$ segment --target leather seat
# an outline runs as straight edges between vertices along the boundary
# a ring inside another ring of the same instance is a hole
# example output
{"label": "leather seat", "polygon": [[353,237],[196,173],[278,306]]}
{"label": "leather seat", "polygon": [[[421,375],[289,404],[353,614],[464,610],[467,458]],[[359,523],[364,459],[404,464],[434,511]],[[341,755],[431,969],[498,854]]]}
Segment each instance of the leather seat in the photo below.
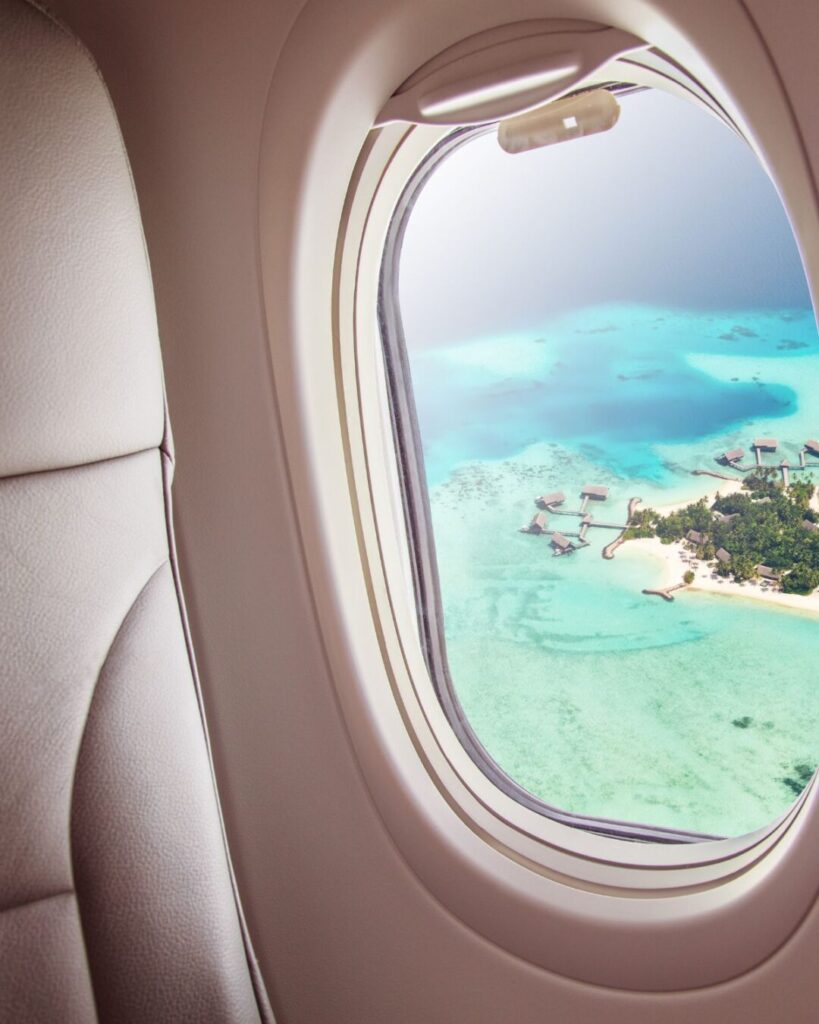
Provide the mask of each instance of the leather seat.
{"label": "leather seat", "polygon": [[246,937],[226,850],[173,550],[169,497],[172,462],[151,280],[128,162],[107,93],[89,56],[65,30],[39,9],[18,0],[0,0],[0,687],[0,1019],[4,1022],[254,1022],[271,1019]]}

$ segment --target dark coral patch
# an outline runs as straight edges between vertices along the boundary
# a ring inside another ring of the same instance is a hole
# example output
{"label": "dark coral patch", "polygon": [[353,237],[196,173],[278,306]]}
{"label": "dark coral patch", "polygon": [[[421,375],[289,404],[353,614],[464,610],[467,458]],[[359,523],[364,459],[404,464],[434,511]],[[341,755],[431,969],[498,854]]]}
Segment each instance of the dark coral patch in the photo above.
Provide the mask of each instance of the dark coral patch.
{"label": "dark coral patch", "polygon": [[794,764],[792,770],[793,774],[782,779],[782,783],[798,797],[812,778],[815,768],[813,765],[804,762]]}

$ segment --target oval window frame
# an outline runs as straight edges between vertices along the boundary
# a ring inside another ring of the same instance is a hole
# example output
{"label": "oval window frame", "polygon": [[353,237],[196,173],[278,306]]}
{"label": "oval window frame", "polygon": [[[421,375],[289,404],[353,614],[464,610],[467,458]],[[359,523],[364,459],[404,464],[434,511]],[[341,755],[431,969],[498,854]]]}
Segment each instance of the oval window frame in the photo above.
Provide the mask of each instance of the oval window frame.
{"label": "oval window frame", "polygon": [[[703,987],[738,976],[769,957],[792,934],[817,897],[813,869],[819,846],[815,785],[774,825],[742,838],[683,847],[626,843],[544,820],[503,795],[482,776],[449,729],[427,677],[410,608],[405,552],[387,542],[399,536],[377,361],[377,269],[395,199],[425,154],[441,138],[441,129],[390,125],[366,136],[350,184],[333,255],[326,250],[331,204],[318,190],[336,135],[323,124],[299,152],[303,174],[295,191],[284,186],[275,197],[269,186],[284,185],[283,168],[292,174],[294,158],[278,159],[272,134],[264,141],[262,172],[262,263],[271,350],[306,562],[336,691],[365,780],[388,833],[427,891],[468,926],[528,962],[577,980],[637,991],[666,991]],[[338,112],[347,82],[362,83],[362,65],[346,55],[320,100]],[[275,124],[300,80],[297,56],[274,81],[268,118]],[[332,267],[333,305],[326,323],[314,300],[316,282]],[[341,419],[340,448],[333,437],[318,455],[332,393]],[[337,530],[345,542],[333,550],[326,539],[330,505],[321,490],[335,489]],[[384,32],[373,46],[385,61],[402,38],[385,14]],[[332,368],[314,363],[318,339],[332,335]],[[274,235],[286,223],[295,279]],[[766,88],[775,84],[765,54],[755,52]],[[284,329],[292,329],[292,348],[274,346]],[[791,158],[800,150],[789,138]]]}
{"label": "oval window frame", "polygon": [[[555,821],[602,835],[634,841],[664,843],[688,843],[719,840],[723,837],[694,831],[573,813],[532,794],[502,769],[472,727],[464,711],[448,666],[432,521],[423,462],[421,436],[413,406],[411,377],[398,298],[399,257],[403,238],[415,202],[439,164],[460,147],[482,135],[494,131],[494,124],[451,131],[441,137],[416,170],[399,198],[387,232],[379,284],[378,313],[393,434],[408,546],[404,561],[409,563],[413,582],[418,630],[428,670],[451,727],[471,758],[495,786],[521,804]],[[788,808],[758,830],[765,833],[788,813]],[[606,86],[616,94],[635,92],[635,86]],[[736,133],[736,128],[726,121],[727,126]]]}

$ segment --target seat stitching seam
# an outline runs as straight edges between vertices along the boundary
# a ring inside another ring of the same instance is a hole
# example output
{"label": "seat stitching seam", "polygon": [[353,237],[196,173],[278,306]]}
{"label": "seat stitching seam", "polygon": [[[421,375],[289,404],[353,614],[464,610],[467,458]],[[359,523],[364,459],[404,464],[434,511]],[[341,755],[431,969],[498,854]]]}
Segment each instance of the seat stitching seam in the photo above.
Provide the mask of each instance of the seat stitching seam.
{"label": "seat stitching seam", "polygon": [[52,473],[82,469],[105,464],[160,450],[158,445],[154,444],[144,448],[81,462],[39,469],[25,470],[0,476],[0,484],[10,481]]}
{"label": "seat stitching seam", "polygon": [[22,900],[5,906],[0,907],[0,915],[11,913],[18,910],[27,908],[38,903],[56,899],[65,896],[75,896],[75,891],[71,888],[67,888],[55,892]]}

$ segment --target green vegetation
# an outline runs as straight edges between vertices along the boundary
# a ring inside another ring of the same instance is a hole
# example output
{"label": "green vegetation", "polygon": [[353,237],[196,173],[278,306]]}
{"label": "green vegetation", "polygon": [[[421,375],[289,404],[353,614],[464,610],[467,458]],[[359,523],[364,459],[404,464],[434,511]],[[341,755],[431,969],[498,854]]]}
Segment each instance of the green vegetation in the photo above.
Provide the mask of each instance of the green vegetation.
{"label": "green vegetation", "polygon": [[625,530],[623,535],[624,539],[650,538],[655,536],[655,529],[659,516],[657,512],[650,508],[634,510],[631,518],[629,527]]}
{"label": "green vegetation", "polygon": [[809,594],[819,586],[819,532],[805,527],[804,522],[817,522],[817,516],[809,506],[817,485],[811,476],[798,480],[785,489],[779,481],[777,469],[766,467],[754,471],[743,478],[743,491],[726,496],[718,496],[710,507],[705,498],[663,517],[650,508],[635,513],[625,538],[657,536],[664,543],[686,540],[694,547],[698,558],[709,562],[715,560],[718,548],[730,553],[730,561],[716,561],[715,568],[720,575],[741,582],[756,577],[758,565],[768,566],[780,577],[779,588],[786,593]]}
{"label": "green vegetation", "polygon": [[659,519],[656,526],[656,535],[666,543],[671,543],[685,538],[689,530],[703,532],[710,537],[714,522],[714,517],[704,498],[699,501]]}
{"label": "green vegetation", "polygon": [[687,570],[683,576],[683,581],[687,586],[694,582],[695,577],[695,573],[691,570]]}

